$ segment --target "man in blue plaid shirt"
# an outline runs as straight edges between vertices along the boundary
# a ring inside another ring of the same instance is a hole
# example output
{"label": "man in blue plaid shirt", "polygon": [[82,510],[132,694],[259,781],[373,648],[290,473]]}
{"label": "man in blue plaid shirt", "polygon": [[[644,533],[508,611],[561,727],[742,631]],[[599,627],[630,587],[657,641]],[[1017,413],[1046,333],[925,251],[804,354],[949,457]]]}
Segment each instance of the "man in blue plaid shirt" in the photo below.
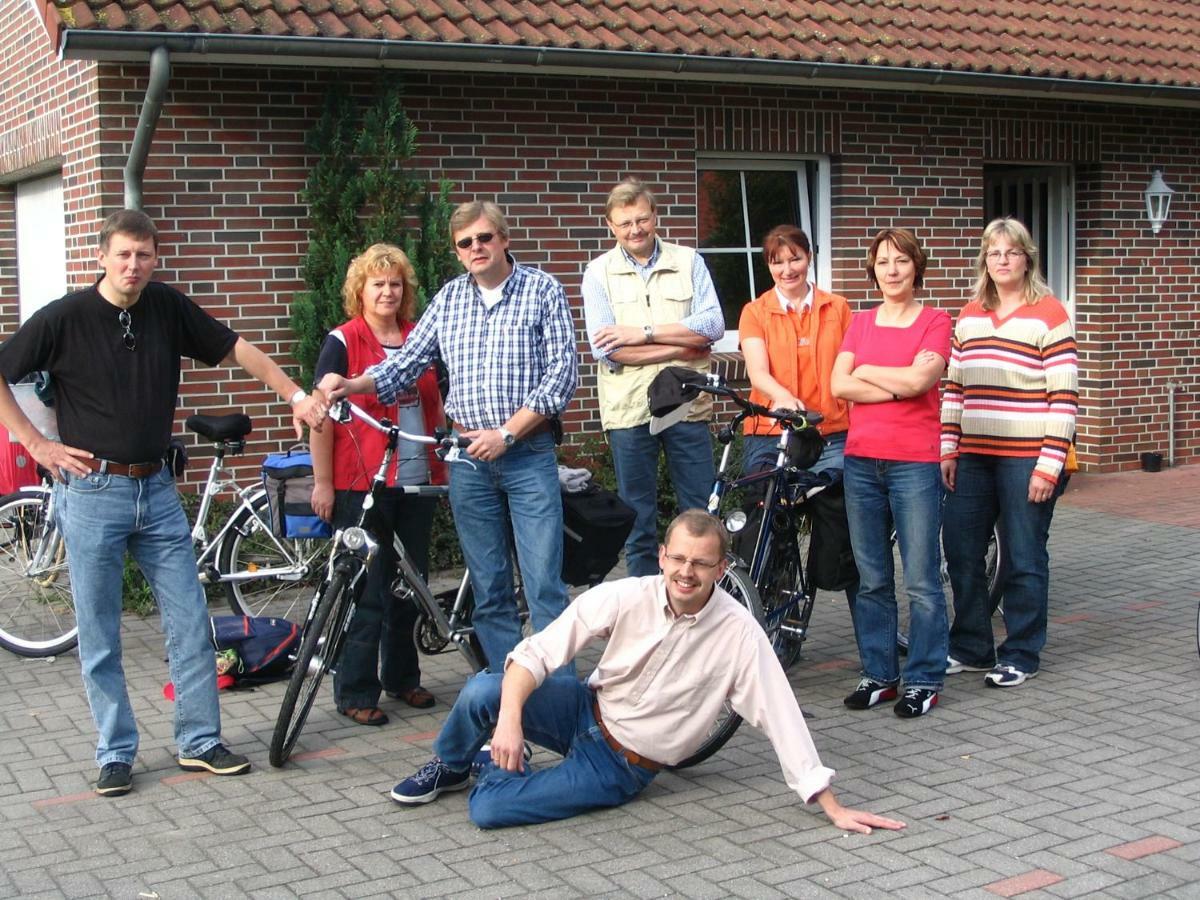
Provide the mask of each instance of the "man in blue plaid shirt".
{"label": "man in blue plaid shirt", "polygon": [[450,466],[450,500],[463,553],[471,573],[476,605],[473,624],[491,668],[500,672],[506,656],[521,639],[508,537],[510,522],[533,628],[539,630],[554,620],[567,606],[567,593],[562,578],[562,511],[551,420],[563,411],[576,389],[578,373],[573,328],[564,290],[556,279],[535,268],[518,264],[508,252],[508,226],[495,203],[478,201],[461,204],[450,218],[450,230],[458,257],[467,271],[441,288],[402,347],[386,360],[351,380],[330,373],[321,380],[320,389],[332,398],[374,391],[385,404],[411,385],[439,355],[448,368],[450,389],[444,406],[459,432],[473,441],[467,451],[473,463]]}

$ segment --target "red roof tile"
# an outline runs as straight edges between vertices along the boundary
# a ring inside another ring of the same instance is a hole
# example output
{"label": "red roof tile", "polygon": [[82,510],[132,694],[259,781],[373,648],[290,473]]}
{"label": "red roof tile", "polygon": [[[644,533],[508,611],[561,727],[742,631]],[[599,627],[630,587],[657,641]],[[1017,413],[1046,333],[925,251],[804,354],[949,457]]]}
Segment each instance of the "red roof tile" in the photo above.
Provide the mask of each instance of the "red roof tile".
{"label": "red roof tile", "polygon": [[[862,66],[974,72],[1200,88],[1200,3],[1190,0],[935,0],[674,0],[670,4],[649,0],[283,0],[51,0],[60,12],[56,39],[69,32],[194,32],[236,35],[270,35],[610,50],[666,55],[841,63]],[[304,54],[302,41],[293,52]]]}

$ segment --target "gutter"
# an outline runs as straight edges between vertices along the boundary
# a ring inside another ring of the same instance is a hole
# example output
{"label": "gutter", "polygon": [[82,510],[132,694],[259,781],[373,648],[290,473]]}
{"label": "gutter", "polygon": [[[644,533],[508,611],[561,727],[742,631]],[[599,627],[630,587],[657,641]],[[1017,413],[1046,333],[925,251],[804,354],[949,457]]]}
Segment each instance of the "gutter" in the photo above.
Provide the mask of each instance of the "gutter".
{"label": "gutter", "polygon": [[191,62],[342,67],[442,68],[455,70],[577,74],[714,81],[731,80],[818,86],[852,86],[906,90],[915,88],[943,92],[983,92],[999,94],[1049,95],[1064,99],[1200,107],[1200,87],[1098,81],[947,70],[639,52],[432,42],[283,36],[77,30],[62,30],[59,58],[104,61],[133,61],[163,46],[179,60]]}
{"label": "gutter", "polygon": [[149,80],[129,156],[124,169],[124,208],[141,210],[143,206],[143,177],[154,134],[162,108],[163,101],[170,75],[169,50],[161,44],[151,51]]}

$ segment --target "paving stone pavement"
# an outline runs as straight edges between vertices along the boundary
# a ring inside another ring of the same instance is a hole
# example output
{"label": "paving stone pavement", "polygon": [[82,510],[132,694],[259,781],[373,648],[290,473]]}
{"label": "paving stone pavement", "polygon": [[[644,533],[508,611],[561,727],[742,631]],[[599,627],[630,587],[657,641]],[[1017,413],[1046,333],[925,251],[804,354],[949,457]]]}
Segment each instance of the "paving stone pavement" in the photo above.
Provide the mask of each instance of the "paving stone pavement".
{"label": "paving stone pavement", "polygon": [[840,701],[856,679],[856,655],[843,599],[820,596],[810,641],[791,678],[843,801],[907,820],[907,831],[843,835],[785,789],[770,744],[746,726],[716,758],[690,771],[663,774],[629,806],[554,824],[484,833],[469,824],[461,792],[424,807],[400,808],[386,797],[392,785],[427,759],[434,734],[466,673],[456,655],[426,660],[426,683],[440,699],[433,711],[415,711],[385,700],[391,724],[364,729],[335,714],[326,685],[291,764],[278,771],[267,766],[266,747],[283,685],[222,694],[225,739],[254,760],[255,771],[237,779],[184,773],[174,765],[169,704],[162,696],[165,668],[157,620],[126,619],[124,660],[143,737],[133,794],[115,799],[92,795],[94,739],[74,652],[50,661],[0,656],[0,897],[700,897],[1200,897],[1200,667],[1195,636],[1200,579],[1199,465],[1162,473],[1078,477],[1056,513],[1052,541],[1051,625],[1040,677],[1012,691],[985,689],[978,674],[951,676],[940,705],[924,719],[901,721],[885,707],[852,713]]}

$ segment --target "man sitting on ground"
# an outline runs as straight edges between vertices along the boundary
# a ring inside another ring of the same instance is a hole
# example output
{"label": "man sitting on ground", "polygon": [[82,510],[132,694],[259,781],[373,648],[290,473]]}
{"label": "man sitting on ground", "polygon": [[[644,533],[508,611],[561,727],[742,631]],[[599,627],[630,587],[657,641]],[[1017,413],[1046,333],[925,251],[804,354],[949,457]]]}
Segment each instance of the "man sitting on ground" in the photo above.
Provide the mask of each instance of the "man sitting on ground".
{"label": "man sitting on ground", "polygon": [[[443,792],[467,789],[473,767],[481,772],[468,801],[470,819],[479,827],[491,828],[564,819],[594,808],[622,805],[638,795],[664,766],[678,763],[697,751],[726,699],[745,720],[766,732],[780,759],[787,784],[807,802],[816,801],[837,828],[870,834],[871,828],[900,829],[902,822],[841,806],[829,786],[835,772],[822,766],[794,694],[764,632],[748,611],[716,584],[723,574],[730,539],[720,521],[704,512],[690,509],[672,521],[658,555],[662,574],[605,583],[582,594],[548,627],[521,642],[508,656],[503,675],[481,671],[466,683],[435,743],[436,756],[417,773],[394,787],[392,798],[402,804],[426,804]],[[586,684],[568,675],[550,675],[596,639],[608,639],[601,660]],[[524,759],[525,738],[564,756],[557,765],[532,771]],[[490,737],[490,759],[479,750]]]}

